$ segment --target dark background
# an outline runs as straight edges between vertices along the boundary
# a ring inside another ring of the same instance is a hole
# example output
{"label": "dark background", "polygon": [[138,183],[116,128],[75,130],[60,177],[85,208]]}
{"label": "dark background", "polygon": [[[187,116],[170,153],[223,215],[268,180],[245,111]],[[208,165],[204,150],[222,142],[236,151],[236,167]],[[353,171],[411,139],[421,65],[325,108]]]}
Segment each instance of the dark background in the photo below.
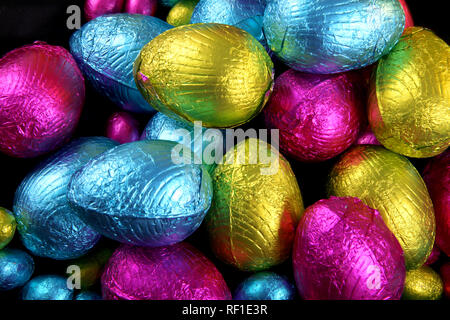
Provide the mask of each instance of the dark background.
{"label": "dark background", "polygon": [[[67,30],[66,21],[69,15],[65,12],[69,5],[76,4],[83,10],[84,1],[80,0],[0,0],[0,56],[13,49],[39,40],[54,45],[59,45],[68,49],[69,38],[74,30]],[[86,80],[86,100],[80,123],[73,137],[104,135],[107,118],[114,112],[119,110],[114,104],[93,90]],[[318,200],[326,197],[324,188],[327,175],[335,159],[315,164],[305,164],[288,158],[299,182],[304,201],[305,207]],[[11,210],[15,190],[27,173],[33,169],[45,156],[32,159],[16,159],[0,154],[0,205]],[[446,16],[447,10],[443,1],[419,1],[407,1],[414,20],[415,25],[430,28],[448,43],[448,21]],[[232,292],[239,282],[250,274],[238,271],[225,265],[215,258],[208,246],[207,238],[204,228],[200,229],[187,239],[198,248],[213,261],[222,273]],[[35,257],[36,270],[34,275],[55,273],[63,274],[70,262],[64,261],[58,261]],[[292,279],[292,273],[290,261],[271,269]],[[0,293],[0,299],[17,299],[21,290],[16,290],[5,293]],[[244,127],[262,128],[264,126],[261,115]],[[410,159],[418,170],[422,172],[426,159]],[[137,115],[142,130],[149,119],[150,115]],[[157,16],[164,20],[167,15],[168,10],[160,6],[157,12]],[[17,233],[10,246],[19,248],[23,248]],[[117,246],[115,242],[105,239],[97,245],[112,247]],[[276,70],[277,76],[287,68],[278,63]],[[437,267],[442,263],[442,259],[434,266]]]}

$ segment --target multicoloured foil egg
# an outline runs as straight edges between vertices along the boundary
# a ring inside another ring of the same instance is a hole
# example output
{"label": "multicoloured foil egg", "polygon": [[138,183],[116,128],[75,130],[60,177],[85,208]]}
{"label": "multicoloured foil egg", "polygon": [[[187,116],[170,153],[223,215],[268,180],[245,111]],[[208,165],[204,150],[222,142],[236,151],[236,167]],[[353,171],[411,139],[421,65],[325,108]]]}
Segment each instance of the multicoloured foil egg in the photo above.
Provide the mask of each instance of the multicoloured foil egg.
{"label": "multicoloured foil egg", "polygon": [[114,14],[112,15],[105,15],[89,22],[73,34],[70,40],[70,50],[84,74],[98,92],[106,96],[121,108],[129,111],[140,112],[152,112],[153,108],[147,103],[137,89],[133,76],[133,63],[143,46],[159,34],[171,28],[169,24],[157,18],[149,16],[124,14]]}
{"label": "multicoloured foil egg", "polygon": [[132,14],[139,14],[151,16],[154,16],[156,12],[157,6],[157,0],[126,0],[125,7],[125,12]]}
{"label": "multicoloured foil egg", "polygon": [[231,294],[222,276],[211,261],[206,258],[202,253],[187,243],[178,243],[171,246],[150,248],[123,245],[117,249],[109,261],[102,276],[102,292],[104,300],[231,300]]}
{"label": "multicoloured foil egg", "polygon": [[294,275],[299,292],[304,299],[324,300],[397,300],[401,297],[406,271],[402,248],[377,211],[365,205],[357,198],[345,198],[331,197],[330,199],[320,200],[306,209],[297,229],[293,255]]}
{"label": "multicoloured foil egg", "polygon": [[245,279],[237,288],[234,295],[234,300],[293,300],[295,296],[295,286],[283,277],[273,272],[259,272]]}
{"label": "multicoloured foil egg", "polygon": [[58,148],[69,139],[76,127],[84,104],[85,92],[84,79],[73,58],[66,49],[41,42],[34,43],[11,51],[0,59],[0,151],[11,156],[25,158],[38,156]]}
{"label": "multicoloured foil egg", "polygon": [[232,26],[209,23],[182,26],[169,30],[154,39],[142,49],[134,65],[134,74],[137,86],[147,101],[157,110],[175,119],[189,122],[202,121],[202,126],[220,128],[238,126],[248,121],[257,115],[265,105],[272,90],[273,76],[273,63],[261,44],[245,31]]}
{"label": "multicoloured foil egg", "polygon": [[13,215],[10,211],[4,208],[0,207],[0,250],[4,248],[12,239],[15,233],[16,227],[17,224]]}
{"label": "multicoloured foil egg", "polygon": [[56,275],[42,275],[34,278],[28,282],[22,290],[22,300],[72,300],[73,296],[73,290],[68,287],[66,278]]}
{"label": "multicoloured foil egg", "polygon": [[109,118],[107,122],[106,135],[109,138],[122,144],[131,142],[139,140],[139,122],[128,113],[124,112],[114,112]]}
{"label": "multicoloured foil egg", "polygon": [[380,146],[362,145],[353,147],[342,155],[331,171],[327,188],[328,195],[358,197],[367,205],[379,211],[387,226],[397,238],[403,248],[407,269],[415,269],[423,265],[431,253],[435,238],[435,223],[433,205],[424,182],[412,164],[407,159]]}
{"label": "multicoloured foil egg", "polygon": [[437,273],[431,268],[427,266],[422,266],[421,268],[407,271],[406,276],[402,298],[406,300],[438,300],[441,298],[443,291],[443,283],[438,273]]}
{"label": "multicoloured foil egg", "polygon": [[414,22],[410,11],[408,6],[405,0],[399,0],[400,3],[403,9],[405,17],[405,30],[410,27],[414,26]]}
{"label": "multicoloured foil egg", "polygon": [[102,296],[95,292],[87,291],[81,291],[80,293],[76,295],[75,300],[102,300]]}
{"label": "multicoloured foil egg", "polygon": [[121,145],[98,156],[74,174],[70,184],[67,196],[71,204],[78,209],[79,216],[89,225],[103,235],[120,242],[144,246],[162,246],[180,242],[190,235],[199,227],[211,204],[212,192],[211,178],[202,165],[181,163],[177,164],[172,152],[178,144],[174,142],[158,140],[152,141],[144,140]]}
{"label": "multicoloured foil egg", "polygon": [[275,148],[261,140],[252,138],[242,141],[226,153],[222,162],[216,168],[213,175],[214,196],[210,211],[205,219],[212,249],[216,256],[223,261],[240,269],[254,271],[267,269],[284,261],[290,256],[296,226],[304,209],[301,194],[296,179],[288,162]]}
{"label": "multicoloured foil egg", "polygon": [[194,10],[199,0],[181,0],[176,4],[175,4],[169,12],[166,21],[171,25],[175,26],[175,27],[183,25],[190,24],[191,17]]}
{"label": "multicoloured foil egg", "polygon": [[450,262],[447,262],[441,266],[440,271],[441,278],[444,284],[444,293],[447,299],[450,299]]}
{"label": "multicoloured foil egg", "polygon": [[368,116],[371,127],[378,140],[388,149],[406,156],[420,158],[436,156],[444,151],[450,144],[450,47],[431,31],[420,27],[408,28],[398,43],[387,56],[383,57],[378,63],[375,73],[372,78],[368,107]]}
{"label": "multicoloured foil egg", "polygon": [[284,62],[293,69],[306,72],[328,74],[358,69],[376,62],[379,58],[388,53],[397,42],[404,30],[405,20],[403,9],[398,0],[362,0],[358,1],[348,0],[275,0],[268,1],[264,16],[264,31],[270,49]]}
{"label": "multicoloured foil egg", "polygon": [[22,286],[29,280],[32,275],[34,271],[34,262],[32,257],[28,254],[22,250],[5,248],[0,251],[0,291],[4,291],[13,289]]}
{"label": "multicoloured foil egg", "polygon": [[345,73],[334,75],[319,75],[303,73],[291,69],[279,76],[275,82],[274,91],[264,111],[265,121],[268,127],[279,129],[281,151],[301,161],[323,161],[331,158],[341,153],[354,143],[359,133],[364,114],[362,109],[360,88],[358,83],[359,77],[351,73]]}
{"label": "multicoloured foil egg", "polygon": [[77,139],[43,162],[22,181],[15,193],[14,206],[14,213],[18,226],[18,231],[24,245],[35,255],[59,260],[76,258],[82,256],[96,244],[99,239],[100,235],[78,217],[77,213],[68,203],[66,195],[69,182],[73,174],[93,157],[117,145],[114,141],[104,137],[90,137]]}
{"label": "multicoloured foil egg", "polygon": [[121,12],[124,5],[125,0],[86,0],[84,8],[85,17],[87,21],[92,20],[100,16],[108,14],[119,13]]}

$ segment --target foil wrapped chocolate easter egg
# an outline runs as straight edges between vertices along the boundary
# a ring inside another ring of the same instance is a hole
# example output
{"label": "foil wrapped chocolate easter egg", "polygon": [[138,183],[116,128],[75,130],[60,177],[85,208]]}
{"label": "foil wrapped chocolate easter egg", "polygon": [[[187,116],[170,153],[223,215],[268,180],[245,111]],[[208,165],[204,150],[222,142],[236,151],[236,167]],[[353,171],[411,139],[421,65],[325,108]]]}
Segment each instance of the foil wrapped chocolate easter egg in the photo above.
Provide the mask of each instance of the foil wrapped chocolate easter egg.
{"label": "foil wrapped chocolate easter egg", "polygon": [[405,30],[410,27],[414,26],[414,22],[410,11],[408,6],[406,2],[406,0],[399,0],[400,3],[403,9],[405,17]]}
{"label": "foil wrapped chocolate easter egg", "polygon": [[216,168],[213,175],[214,196],[212,204],[205,221],[209,235],[212,250],[219,259],[240,269],[254,271],[267,269],[284,261],[290,256],[296,226],[304,209],[301,194],[297,181],[287,160],[272,146],[259,139],[251,138],[240,142],[226,153],[222,162]]}
{"label": "foil wrapped chocolate easter egg", "polygon": [[191,17],[194,10],[199,0],[180,0],[169,12],[166,21],[171,25],[175,26],[175,27],[183,25],[190,24]]}
{"label": "foil wrapped chocolate easter egg", "polygon": [[153,108],[147,103],[137,89],[133,76],[133,63],[143,46],[159,34],[171,28],[169,24],[157,18],[149,16],[124,14],[114,14],[112,15],[105,15],[89,22],[73,34],[70,40],[70,49],[81,70],[97,91],[106,96],[117,105],[125,110],[137,112],[152,112]]}
{"label": "foil wrapped chocolate easter egg", "polygon": [[71,204],[78,209],[79,216],[88,224],[104,236],[121,242],[143,246],[162,246],[180,242],[190,235],[199,227],[211,204],[212,192],[211,178],[203,166],[184,162],[182,158],[178,159],[172,154],[178,144],[172,141],[154,140],[156,141],[144,140],[121,145],[96,157],[75,174],[71,180],[67,196]]}
{"label": "foil wrapped chocolate easter egg", "polygon": [[22,300],[72,300],[73,296],[73,290],[68,288],[67,279],[61,276],[55,275],[42,275],[34,278],[28,282],[22,290]]}
{"label": "foil wrapped chocolate easter egg", "polygon": [[380,146],[363,145],[353,147],[342,155],[331,171],[327,188],[329,195],[358,197],[367,205],[379,211],[387,226],[397,238],[403,248],[407,269],[414,269],[423,265],[431,252],[435,238],[435,221],[432,201],[424,183],[417,171],[407,158],[392,152]]}
{"label": "foil wrapped chocolate easter egg", "polygon": [[10,211],[4,208],[0,207],[0,250],[4,248],[12,239],[15,233],[16,227],[17,224],[13,215]]}
{"label": "foil wrapped chocolate easter egg", "polygon": [[129,114],[125,112],[114,112],[109,118],[107,122],[106,135],[109,138],[122,144],[139,140],[139,125],[138,121]]}
{"label": "foil wrapped chocolate easter egg", "polygon": [[3,291],[9,290],[23,286],[30,278],[34,271],[34,262],[32,257],[27,253],[21,250],[15,249],[5,248],[0,251],[0,292]]}
{"label": "foil wrapped chocolate easter egg", "polygon": [[0,151],[10,156],[26,158],[38,156],[58,148],[69,139],[76,127],[83,107],[85,94],[84,79],[73,58],[66,49],[41,42],[36,43],[13,50],[0,59]]}
{"label": "foil wrapped chocolate easter egg", "polygon": [[180,1],[181,0],[158,0],[162,6],[169,7],[173,7],[174,5]]}
{"label": "foil wrapped chocolate easter egg", "polygon": [[86,0],[84,8],[85,17],[87,21],[92,20],[100,16],[108,14],[119,13],[122,11],[124,4],[125,0]]}
{"label": "foil wrapped chocolate easter egg", "polygon": [[154,16],[156,12],[157,8],[157,0],[126,0],[125,7],[125,12],[132,14],[139,14],[151,16]]}
{"label": "foil wrapped chocolate easter egg", "polygon": [[319,75],[303,73],[290,69],[278,77],[275,82],[274,91],[264,111],[265,121],[269,128],[279,129],[281,151],[301,161],[323,161],[331,158],[341,153],[355,141],[359,133],[364,114],[362,109],[360,89],[356,75],[351,73],[345,73],[334,75]]}
{"label": "foil wrapped chocolate easter egg", "polygon": [[256,116],[264,106],[272,90],[273,74],[273,63],[260,43],[247,32],[232,26],[209,23],[181,26],[167,31],[154,39],[142,49],[134,65],[134,73],[137,86],[147,101],[157,110],[175,119],[189,122],[202,121],[202,126],[222,128],[241,125]]}
{"label": "foil wrapped chocolate easter egg", "polygon": [[102,300],[102,296],[95,292],[87,291],[81,291],[80,293],[76,295],[75,300]]}
{"label": "foil wrapped chocolate easter egg", "polygon": [[436,156],[444,151],[450,144],[450,47],[431,31],[420,27],[408,28],[398,43],[387,56],[383,57],[378,63],[375,73],[372,78],[368,107],[368,116],[371,127],[378,140],[388,149],[406,156],[420,158]]}
{"label": "foil wrapped chocolate easter egg", "polygon": [[283,277],[273,272],[259,272],[245,279],[238,287],[235,292],[233,299],[236,300],[293,300],[295,296],[295,286]]}
{"label": "foil wrapped chocolate easter egg", "polygon": [[299,292],[304,299],[322,300],[397,300],[401,298],[406,271],[402,248],[377,211],[365,205],[357,198],[345,198],[331,197],[330,199],[320,200],[306,209],[297,229],[293,255],[293,261],[294,275]]}
{"label": "foil wrapped chocolate easter egg", "polygon": [[362,0],[358,1],[346,0],[274,0],[268,2],[265,11],[263,24],[266,38],[270,49],[284,62],[290,67],[296,70],[312,73],[331,74],[361,68],[376,62],[379,58],[388,53],[396,43],[404,30],[405,20],[403,9],[398,0]]}
{"label": "foil wrapped chocolate easter egg", "polygon": [[104,300],[231,300],[231,294],[222,276],[212,262],[196,249],[187,243],[178,243],[170,246],[151,248],[123,245],[116,250],[108,263],[102,276],[102,292]]}
{"label": "foil wrapped chocolate easter egg", "polygon": [[427,260],[424,265],[426,265],[428,266],[433,264],[439,260],[440,254],[440,249],[436,246],[436,242],[435,245],[433,247],[432,251],[429,256]]}
{"label": "foil wrapped chocolate easter egg", "polygon": [[443,282],[438,273],[437,273],[431,268],[427,266],[423,266],[418,269],[410,270],[406,273],[406,277],[404,287],[402,298],[406,300],[438,300],[441,298],[443,291]]}
{"label": "foil wrapped chocolate easter egg", "polygon": [[18,225],[17,227],[23,244],[35,255],[59,260],[76,258],[82,256],[96,244],[99,239],[100,235],[78,217],[77,213],[69,204],[66,195],[69,182],[73,174],[93,157],[117,145],[114,141],[104,137],[90,137],[77,139],[43,162],[22,181],[15,193],[14,206],[14,214]]}

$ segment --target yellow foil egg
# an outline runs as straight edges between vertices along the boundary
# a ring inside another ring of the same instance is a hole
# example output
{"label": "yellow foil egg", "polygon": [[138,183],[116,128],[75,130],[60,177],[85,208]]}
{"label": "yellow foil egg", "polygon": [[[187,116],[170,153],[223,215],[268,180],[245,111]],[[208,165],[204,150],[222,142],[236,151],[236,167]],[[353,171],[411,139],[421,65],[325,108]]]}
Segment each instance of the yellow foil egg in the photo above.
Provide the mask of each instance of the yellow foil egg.
{"label": "yellow foil egg", "polygon": [[402,37],[390,53],[380,60],[372,78],[371,89],[369,100],[368,113],[370,125],[378,140],[387,148],[395,152],[411,157],[423,158],[437,155],[443,152],[450,144],[450,47],[431,31],[420,27],[413,27],[407,29]]}
{"label": "yellow foil egg", "polygon": [[286,260],[290,255],[296,227],[304,209],[300,190],[297,181],[287,160],[271,146],[261,140],[252,138],[242,141],[226,153],[222,164],[217,166],[213,174],[214,196],[211,208],[207,215],[206,222],[212,249],[219,259],[240,269],[253,271],[267,269]]}
{"label": "yellow foil egg", "polygon": [[422,266],[421,268],[413,270],[407,271],[402,299],[411,300],[437,300],[441,298],[443,291],[443,282],[438,273],[437,274],[434,270],[427,266]]}
{"label": "yellow foil egg", "polygon": [[16,221],[12,213],[8,210],[4,208],[0,207],[0,250],[4,248],[12,239],[14,235],[16,228]]}
{"label": "yellow foil egg", "polygon": [[403,249],[407,269],[414,269],[423,265],[431,252],[435,237],[435,220],[432,202],[426,187],[420,175],[407,158],[386,149],[381,146],[361,145],[352,148],[344,154],[341,157],[332,169],[327,187],[328,194],[342,197],[347,196],[358,197],[367,205],[379,211],[389,229],[393,232]]}
{"label": "yellow foil egg", "polygon": [[189,24],[193,11],[199,0],[180,0],[169,12],[166,21],[170,24],[177,27],[183,25]]}
{"label": "yellow foil egg", "polygon": [[237,126],[250,120],[259,113],[269,98],[273,83],[273,63],[262,45],[246,31],[232,26],[212,23],[200,23],[177,27],[160,34],[143,48],[134,64],[134,75],[137,86],[145,98],[154,108],[172,118],[189,122],[202,121],[203,126],[220,128]]}

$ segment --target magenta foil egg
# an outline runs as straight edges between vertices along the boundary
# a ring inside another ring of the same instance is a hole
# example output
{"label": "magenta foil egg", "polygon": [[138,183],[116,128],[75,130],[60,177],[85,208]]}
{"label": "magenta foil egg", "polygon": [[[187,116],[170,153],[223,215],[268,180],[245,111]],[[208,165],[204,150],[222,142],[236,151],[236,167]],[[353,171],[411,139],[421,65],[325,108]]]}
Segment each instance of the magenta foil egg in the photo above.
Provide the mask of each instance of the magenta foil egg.
{"label": "magenta foil egg", "polygon": [[84,102],[85,94],[84,79],[74,59],[66,49],[41,42],[36,42],[31,45],[12,50],[0,59],[0,151],[11,156],[25,158],[38,156],[59,147],[70,138],[79,120]]}
{"label": "magenta foil egg", "polygon": [[157,0],[127,0],[125,4],[125,12],[132,14],[140,14],[152,16],[156,13],[157,5]]}
{"label": "magenta foil egg", "polygon": [[379,142],[374,134],[370,128],[368,126],[366,130],[361,132],[357,139],[355,143],[357,145],[366,145],[364,144],[371,145],[381,145],[381,143]]}
{"label": "magenta foil egg", "polygon": [[297,229],[293,255],[293,263],[295,280],[300,294],[304,299],[322,300],[373,300],[400,299],[403,289],[406,272],[405,263],[402,249],[398,241],[385,224],[377,211],[365,205],[357,198],[345,198],[331,197],[330,199],[320,200],[306,209]]}
{"label": "magenta foil egg", "polygon": [[190,244],[181,242],[170,246],[150,248],[126,245],[121,245],[114,253],[105,267],[101,280],[103,299],[108,300],[231,300],[231,294],[222,276],[212,262]]}
{"label": "magenta foil egg", "polygon": [[109,138],[122,144],[139,140],[139,125],[138,121],[126,112],[114,112],[109,118],[107,122],[106,136]]}
{"label": "magenta foil egg", "polygon": [[288,70],[277,78],[275,82],[274,90],[268,104],[264,110],[265,120],[268,127],[279,130],[280,138],[280,148],[282,152],[300,161],[311,162],[323,161],[332,158],[347,149],[356,139],[360,130],[363,114],[361,103],[360,80],[356,73],[345,73],[330,75],[307,74],[292,70]]}
{"label": "magenta foil egg", "polygon": [[117,13],[121,12],[124,5],[124,0],[86,0],[84,10],[85,16],[87,21],[92,20],[99,16],[107,14]]}

